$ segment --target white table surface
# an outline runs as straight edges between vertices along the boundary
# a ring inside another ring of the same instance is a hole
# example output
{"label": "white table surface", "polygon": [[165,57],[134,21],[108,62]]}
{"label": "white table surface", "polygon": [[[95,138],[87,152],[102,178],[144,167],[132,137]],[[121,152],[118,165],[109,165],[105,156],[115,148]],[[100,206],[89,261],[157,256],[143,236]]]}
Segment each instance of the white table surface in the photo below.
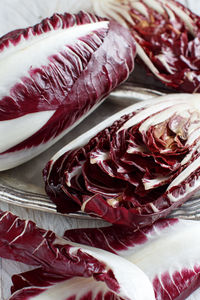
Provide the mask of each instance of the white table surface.
{"label": "white table surface", "polygon": [[[22,218],[30,219],[37,223],[41,227],[55,231],[57,234],[62,235],[65,230],[69,228],[73,228],[90,227],[103,224],[103,222],[99,221],[89,221],[64,217],[58,215],[50,214],[32,210],[30,209],[26,209],[10,205],[0,202],[0,209],[5,211],[9,210]],[[30,267],[25,265],[4,259],[0,259],[0,300],[5,300],[9,297],[10,293],[11,279],[12,274],[19,273],[30,269]],[[200,0],[180,0],[179,2],[188,6],[195,12],[200,14]],[[190,300],[200,299],[200,289],[194,296],[190,297]]]}

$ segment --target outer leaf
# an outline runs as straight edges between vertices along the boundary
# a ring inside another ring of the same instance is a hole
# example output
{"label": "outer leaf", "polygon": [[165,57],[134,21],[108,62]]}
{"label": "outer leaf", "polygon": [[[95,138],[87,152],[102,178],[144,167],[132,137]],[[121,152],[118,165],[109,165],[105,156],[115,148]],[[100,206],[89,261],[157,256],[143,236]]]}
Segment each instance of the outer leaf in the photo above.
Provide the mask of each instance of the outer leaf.
{"label": "outer leaf", "polygon": [[172,219],[166,220],[158,220],[153,226],[142,229],[136,232],[130,228],[115,226],[104,228],[94,229],[79,229],[66,231],[65,238],[71,241],[103,249],[119,255],[140,267],[148,276],[153,284],[156,298],[160,300],[175,300],[173,299],[183,300],[187,298],[192,292],[200,286],[200,239],[198,238],[200,227],[199,221],[192,221]]}
{"label": "outer leaf", "polygon": [[152,224],[158,218],[168,215],[172,209],[180,205],[189,198],[196,190],[200,188],[199,169],[200,126],[199,117],[200,112],[199,95],[170,95],[134,105],[118,113],[65,147],[53,157],[44,171],[44,176],[46,183],[46,190],[51,199],[57,204],[58,212],[72,212],[80,209],[85,212],[98,216],[112,223],[128,225],[136,228]]}
{"label": "outer leaf", "polygon": [[55,14],[52,18],[43,20],[40,24],[24,29],[16,30],[7,34],[0,39],[0,67],[2,71],[0,75],[1,82],[0,101],[0,170],[4,170],[24,162],[40,153],[64,135],[73,126],[79,122],[93,109],[120,83],[128,77],[129,73],[133,68],[135,47],[132,38],[128,32],[117,24],[86,13],[75,15],[66,14],[62,15]]}
{"label": "outer leaf", "polygon": [[[102,282],[97,289],[97,294],[94,290],[94,297],[92,299],[98,295],[98,288],[100,294],[105,293],[105,295],[111,293],[115,295],[117,300],[121,298],[125,299],[142,300],[148,295],[149,299],[155,299],[152,286],[144,273],[138,268],[124,259],[105,251],[88,247],[81,248],[81,245],[69,242],[57,236],[52,232],[37,227],[33,222],[21,220],[17,217],[8,212],[1,212],[0,217],[0,257],[11,259],[28,264],[42,267],[42,273],[39,272],[42,277],[46,276],[50,278],[44,284],[42,289],[40,277],[36,278],[36,283],[40,284],[32,289],[28,289],[28,292],[23,290],[20,296],[16,295],[16,299],[22,299],[21,296],[28,297],[26,293],[30,296],[43,295],[37,299],[43,299],[43,296],[53,291],[50,299],[55,299],[55,293],[57,293],[57,287],[62,286],[64,293],[66,290],[66,297],[71,300],[79,291],[76,291],[72,283],[76,284],[78,280],[69,278],[78,276],[88,278],[88,280],[83,280],[83,284],[89,282],[92,284],[96,281]],[[69,284],[68,288],[62,283],[63,279],[69,279]],[[54,273],[55,282],[53,279],[53,284],[59,282],[51,288],[51,277]],[[90,285],[85,289],[86,295],[91,292]],[[61,294],[59,299],[65,299]],[[146,290],[141,289],[145,284]],[[84,296],[84,291],[80,296]],[[94,287],[98,286],[94,283]],[[23,298],[26,299],[33,299],[31,298]]]}

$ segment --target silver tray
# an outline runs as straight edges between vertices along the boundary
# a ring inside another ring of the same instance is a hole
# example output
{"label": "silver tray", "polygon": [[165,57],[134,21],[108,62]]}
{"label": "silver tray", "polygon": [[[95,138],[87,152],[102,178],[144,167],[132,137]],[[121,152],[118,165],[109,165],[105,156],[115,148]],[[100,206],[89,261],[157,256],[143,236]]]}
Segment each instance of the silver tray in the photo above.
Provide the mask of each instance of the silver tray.
{"label": "silver tray", "polygon": [[[57,213],[55,204],[50,201],[46,195],[44,189],[44,185],[42,177],[42,171],[45,165],[52,156],[61,148],[75,138],[118,111],[138,101],[143,101],[152,97],[158,96],[163,94],[162,92],[140,87],[133,86],[133,84],[126,83],[114,91],[104,103],[85,120],[75,128],[57,143],[39,156],[24,164],[8,171],[0,172],[0,200],[10,204],[52,213]],[[175,210],[171,215],[173,217],[177,217],[191,219],[200,219],[200,193],[197,193],[191,200],[187,202],[180,208]],[[77,213],[69,214],[66,216],[81,218],[85,218],[92,219],[87,215],[78,211]]]}

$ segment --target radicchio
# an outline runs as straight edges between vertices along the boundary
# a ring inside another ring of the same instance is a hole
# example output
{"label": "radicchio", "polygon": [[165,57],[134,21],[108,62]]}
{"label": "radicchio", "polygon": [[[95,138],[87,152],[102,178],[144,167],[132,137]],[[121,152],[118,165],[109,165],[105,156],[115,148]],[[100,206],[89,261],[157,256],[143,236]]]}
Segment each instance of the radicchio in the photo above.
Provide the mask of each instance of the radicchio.
{"label": "radicchio", "polygon": [[91,300],[95,299],[110,300],[142,300],[146,299],[153,300],[155,299],[153,288],[147,276],[137,267],[125,259],[103,250],[85,246],[71,242],[68,242],[64,239],[55,235],[52,231],[48,231],[37,227],[32,221],[21,220],[16,216],[9,212],[0,212],[0,257],[11,259],[25,263],[29,265],[38,266],[39,268],[30,272],[13,277],[14,286],[11,290],[15,293],[9,298],[13,300],[50,299],[65,300],[84,299]]}
{"label": "radicchio", "polygon": [[18,165],[30,159],[45,150],[85,117],[120,83],[126,79],[134,66],[135,44],[129,32],[115,21],[111,21],[86,13],[81,12],[76,15],[67,14],[55,14],[50,18],[45,19],[40,23],[32,27],[12,31],[0,38],[0,80],[1,84],[0,97],[0,170],[4,170]]}
{"label": "radicchio", "polygon": [[165,217],[175,208],[179,206],[200,188],[200,95],[180,94],[172,94],[133,105],[123,110],[76,139],[57,153],[49,162],[44,171],[47,194],[57,206],[58,211],[64,213],[74,212],[79,210],[104,219],[111,223],[126,225],[136,228],[149,225],[161,217]]}
{"label": "radicchio", "polygon": [[130,228],[119,226],[113,226],[104,228],[68,230],[65,234],[65,238],[69,241],[80,243],[91,246],[100,248],[121,256],[135,264],[144,271],[152,282],[157,300],[185,300],[192,292],[200,287],[200,242],[199,235],[200,225],[199,221],[195,221],[172,219],[159,220],[150,227],[145,228],[135,231]]}

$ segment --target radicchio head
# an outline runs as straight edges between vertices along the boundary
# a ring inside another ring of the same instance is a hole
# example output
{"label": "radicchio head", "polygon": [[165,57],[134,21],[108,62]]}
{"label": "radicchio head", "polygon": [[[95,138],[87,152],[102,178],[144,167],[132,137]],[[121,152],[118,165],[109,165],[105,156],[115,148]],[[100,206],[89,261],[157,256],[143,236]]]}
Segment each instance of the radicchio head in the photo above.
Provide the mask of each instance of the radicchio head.
{"label": "radicchio head", "polygon": [[[135,227],[140,227],[151,224],[157,219],[167,215],[175,208],[179,206],[191,196],[200,186],[200,95],[179,94],[175,95],[172,94],[131,106],[115,115],[68,145],[55,155],[44,170],[44,175],[46,183],[46,190],[52,201],[56,203],[59,212],[71,212],[79,210],[104,219],[112,223],[127,225]],[[90,141],[83,145],[86,140]],[[102,127],[103,131],[98,132]]]}
{"label": "radicchio head", "polygon": [[98,106],[101,102],[116,86],[127,78],[134,65],[135,45],[130,33],[116,22],[103,19],[88,13],[81,12],[77,14],[54,14],[51,18],[47,18],[35,26],[12,31],[0,38],[0,80],[1,84],[0,95],[0,170],[4,170],[18,165],[34,157],[49,147],[54,143]]}

